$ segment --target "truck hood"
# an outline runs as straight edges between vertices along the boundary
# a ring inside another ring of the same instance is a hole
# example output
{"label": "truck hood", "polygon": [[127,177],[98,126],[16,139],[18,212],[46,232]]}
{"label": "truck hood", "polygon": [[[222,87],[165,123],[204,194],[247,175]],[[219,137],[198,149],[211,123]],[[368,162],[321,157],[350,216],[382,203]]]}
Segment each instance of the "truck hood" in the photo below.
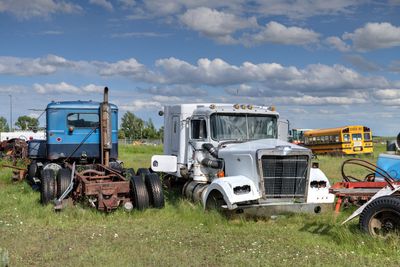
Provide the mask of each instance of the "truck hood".
{"label": "truck hood", "polygon": [[227,144],[226,146],[219,149],[218,155],[223,157],[224,154],[238,153],[241,154],[255,152],[261,149],[287,149],[301,151],[310,151],[309,149],[304,147],[300,146],[287,142],[277,139],[261,139],[259,140],[255,140],[237,144]]}

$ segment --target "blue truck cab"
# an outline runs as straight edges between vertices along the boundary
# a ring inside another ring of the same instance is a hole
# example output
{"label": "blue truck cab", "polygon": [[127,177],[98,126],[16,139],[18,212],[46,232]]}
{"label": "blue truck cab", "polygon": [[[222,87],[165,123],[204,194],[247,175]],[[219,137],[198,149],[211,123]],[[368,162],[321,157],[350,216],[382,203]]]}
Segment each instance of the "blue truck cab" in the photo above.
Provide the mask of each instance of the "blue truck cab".
{"label": "blue truck cab", "polygon": [[[46,112],[46,130],[47,138],[45,142],[42,142],[34,140],[29,143],[29,156],[33,159],[45,159],[49,161],[57,161],[67,159],[76,161],[82,159],[97,163],[101,156],[100,140],[100,102],[88,101],[64,101],[62,102],[52,102],[47,105]],[[110,152],[110,159],[118,159],[118,109],[116,105],[110,104],[111,112],[111,124],[112,148]]]}

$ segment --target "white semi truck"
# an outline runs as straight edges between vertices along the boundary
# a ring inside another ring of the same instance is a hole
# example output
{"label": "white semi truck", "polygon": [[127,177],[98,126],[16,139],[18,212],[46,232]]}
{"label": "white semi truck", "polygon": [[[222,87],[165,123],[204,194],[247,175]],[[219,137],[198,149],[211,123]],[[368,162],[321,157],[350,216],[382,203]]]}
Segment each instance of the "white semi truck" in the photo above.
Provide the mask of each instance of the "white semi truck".
{"label": "white semi truck", "polygon": [[[166,106],[159,114],[164,116],[164,155],[154,155],[151,160],[152,171],[164,173],[177,179],[186,179],[182,194],[195,201],[200,201],[207,209],[212,208],[257,216],[267,216],[283,212],[313,212],[318,213],[332,208],[334,195],[329,193],[330,182],[316,163],[312,164],[312,154],[311,150],[287,142],[287,133],[277,131],[287,131],[288,127],[280,124],[279,116],[274,107],[232,104],[186,104]],[[288,122],[282,121],[286,126]]]}

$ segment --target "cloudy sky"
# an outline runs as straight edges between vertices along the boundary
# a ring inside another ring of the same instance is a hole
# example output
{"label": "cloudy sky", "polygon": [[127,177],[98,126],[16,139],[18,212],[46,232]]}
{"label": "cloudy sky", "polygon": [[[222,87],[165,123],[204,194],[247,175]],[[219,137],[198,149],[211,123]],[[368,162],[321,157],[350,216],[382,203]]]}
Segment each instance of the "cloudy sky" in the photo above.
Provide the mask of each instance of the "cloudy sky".
{"label": "cloudy sky", "polygon": [[158,127],[163,123],[156,113],[165,104],[199,102],[221,102],[275,105],[282,116],[289,119],[294,128],[319,128],[355,124],[368,125],[377,135],[395,135],[400,131],[400,0],[377,1],[367,0],[253,0],[249,1],[169,0],[149,0],[145,1],[125,0],[0,0],[0,115],[9,118],[9,101],[12,94],[14,120],[19,114],[37,116],[51,100],[101,100],[101,90],[106,85],[110,87],[111,101],[120,107],[121,115],[128,110],[145,119],[152,118]]}

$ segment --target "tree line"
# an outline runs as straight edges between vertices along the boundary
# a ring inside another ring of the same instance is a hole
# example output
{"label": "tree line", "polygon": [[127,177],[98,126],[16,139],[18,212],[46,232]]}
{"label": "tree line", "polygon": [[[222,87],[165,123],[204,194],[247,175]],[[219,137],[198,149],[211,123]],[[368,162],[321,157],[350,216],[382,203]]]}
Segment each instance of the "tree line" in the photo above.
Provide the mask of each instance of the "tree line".
{"label": "tree line", "polygon": [[[38,129],[39,123],[38,119],[28,116],[20,116],[15,123],[14,126],[19,130],[25,131],[26,130]],[[10,131],[10,127],[8,122],[7,121],[4,117],[0,117],[0,132],[8,132]]]}
{"label": "tree line", "polygon": [[[132,113],[128,111],[123,116],[121,120],[121,125],[118,134],[119,139],[151,139],[163,139],[163,127],[156,129],[151,119],[145,121]],[[14,125],[16,129],[24,131],[29,130],[38,129],[39,125],[39,119],[28,116],[20,116],[17,120]],[[0,132],[9,132],[10,128],[7,121],[4,117],[0,117]]]}

